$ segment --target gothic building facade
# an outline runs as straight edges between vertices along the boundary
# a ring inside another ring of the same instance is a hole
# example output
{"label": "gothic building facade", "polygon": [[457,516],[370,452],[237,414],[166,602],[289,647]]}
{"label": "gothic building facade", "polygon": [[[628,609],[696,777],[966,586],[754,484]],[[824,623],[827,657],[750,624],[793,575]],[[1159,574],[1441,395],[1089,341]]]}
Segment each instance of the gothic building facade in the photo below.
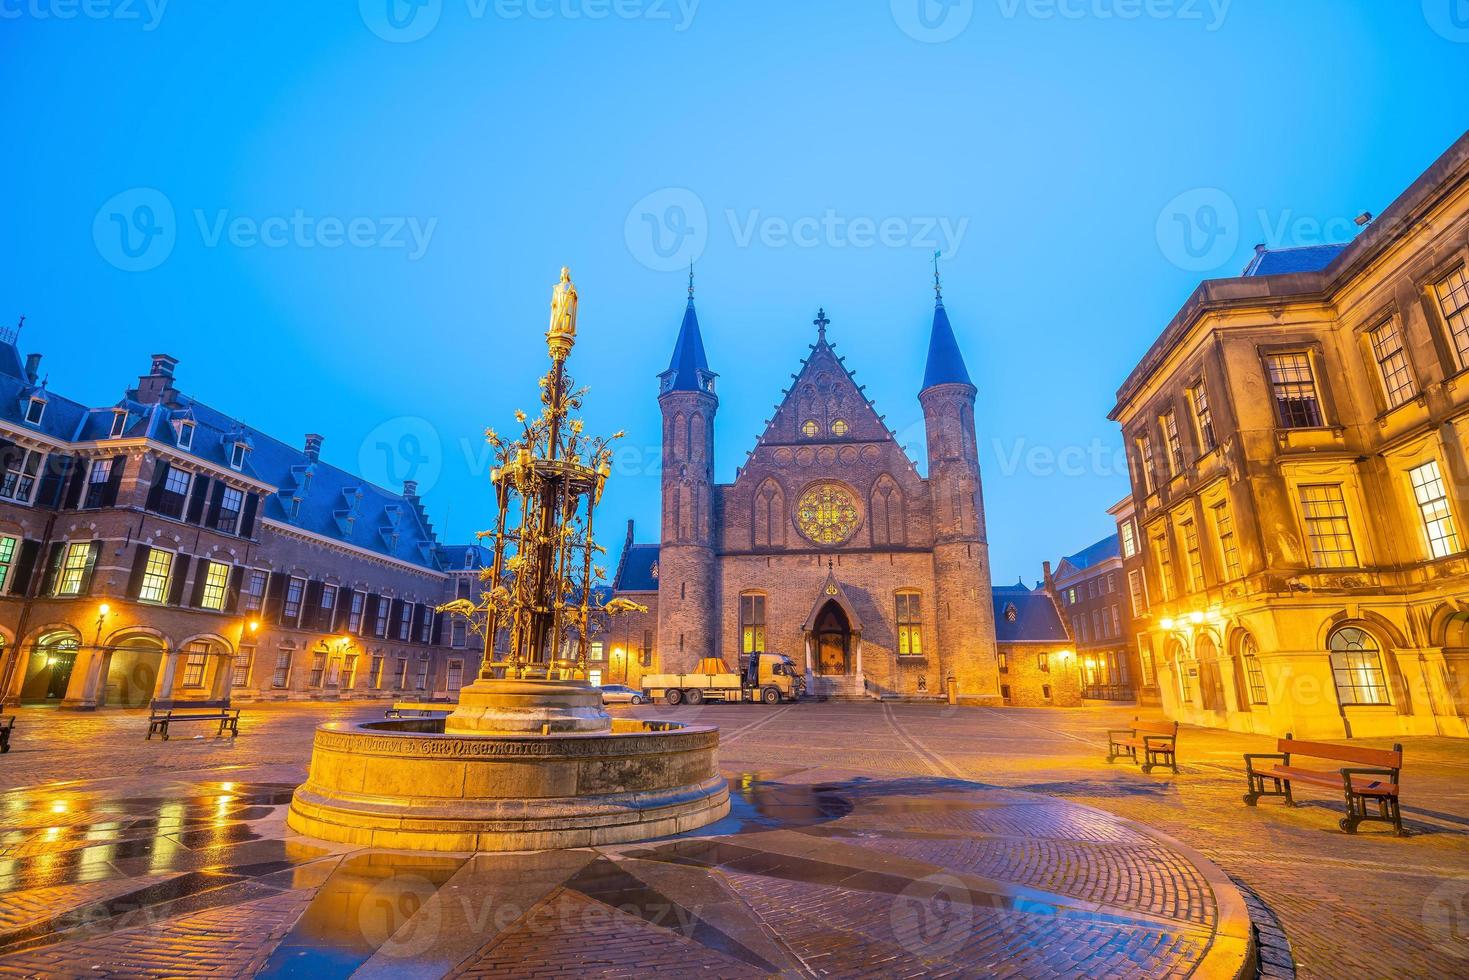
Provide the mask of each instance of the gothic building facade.
{"label": "gothic building facade", "polygon": [[753,652],[784,652],[806,669],[809,692],[824,696],[937,698],[1000,704],[995,622],[974,416],[975,392],[940,295],[934,311],[925,376],[918,395],[926,421],[927,477],[921,475],[834,349],[824,312],[815,320],[816,338],[772,418],[732,483],[717,483],[713,466],[718,399],[691,294],[668,371],[659,376],[663,462],[661,540],[657,546],[628,542],[613,589],[651,609],[643,621],[618,624],[628,639],[627,660],[665,671],[690,670],[703,658],[719,657],[731,666]]}

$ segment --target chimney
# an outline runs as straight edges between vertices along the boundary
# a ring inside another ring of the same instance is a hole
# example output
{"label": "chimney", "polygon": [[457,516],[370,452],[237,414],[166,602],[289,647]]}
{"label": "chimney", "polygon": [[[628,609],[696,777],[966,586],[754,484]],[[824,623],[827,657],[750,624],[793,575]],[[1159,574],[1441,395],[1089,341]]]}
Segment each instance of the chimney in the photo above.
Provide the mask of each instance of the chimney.
{"label": "chimney", "polygon": [[304,452],[307,457],[314,462],[319,460],[320,453],[323,441],[323,435],[312,433],[308,433],[305,437],[305,441]]}
{"label": "chimney", "polygon": [[25,373],[28,380],[32,385],[37,382],[39,374],[39,367],[42,357],[40,353],[32,353],[27,356],[25,368]]}
{"label": "chimney", "polygon": [[1043,562],[1043,579],[1046,590],[1050,592],[1054,592],[1054,582],[1052,572],[1051,562],[1047,560]]}
{"label": "chimney", "polygon": [[166,354],[152,354],[149,374],[140,377],[137,392],[137,400],[144,404],[169,404],[176,400],[178,393],[174,386],[174,370],[178,362],[176,358]]}
{"label": "chimney", "polygon": [[408,499],[412,500],[418,498],[418,486],[417,481],[411,480],[403,480],[403,496]]}

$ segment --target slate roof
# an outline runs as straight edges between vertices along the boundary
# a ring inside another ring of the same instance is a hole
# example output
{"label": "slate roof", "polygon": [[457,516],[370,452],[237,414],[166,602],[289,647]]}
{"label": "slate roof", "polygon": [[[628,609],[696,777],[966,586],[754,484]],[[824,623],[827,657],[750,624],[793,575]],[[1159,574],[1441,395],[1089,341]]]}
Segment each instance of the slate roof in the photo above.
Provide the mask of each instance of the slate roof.
{"label": "slate roof", "polygon": [[1258,247],[1255,255],[1242,273],[1246,277],[1254,277],[1319,271],[1325,269],[1350,243],[1305,246],[1277,249]]}
{"label": "slate roof", "polygon": [[1081,571],[1111,559],[1121,557],[1119,534],[1115,533],[1074,554],[1062,558],[1057,572],[1062,575],[1062,569],[1068,565],[1077,571]]}
{"label": "slate roof", "polygon": [[[1070,643],[1070,636],[1050,595],[1042,590],[1034,592],[1014,587],[995,587],[993,593],[996,639],[998,643]],[[1007,613],[1013,607],[1015,616],[1013,622]]]}
{"label": "slate roof", "polygon": [[957,341],[941,298],[936,304],[922,389],[946,383],[972,384]]}
{"label": "slate roof", "polygon": [[690,295],[668,370],[662,376],[665,380],[664,391],[702,391],[707,389],[702,380],[711,375],[709,369],[692,296]]}
{"label": "slate roof", "polygon": [[440,545],[437,549],[440,564],[445,571],[476,570],[490,566],[492,558],[489,549],[477,544],[471,545]]}
{"label": "slate roof", "polygon": [[629,544],[626,549],[615,580],[612,587],[616,592],[655,592],[658,588],[658,581],[653,572],[658,561],[660,548],[657,544]]}
{"label": "slate roof", "polygon": [[[16,344],[0,339],[0,418],[17,428],[37,430],[56,439],[73,443],[108,440],[116,409],[127,409],[129,419],[119,438],[145,438],[219,468],[228,469],[234,443],[242,440],[249,448],[241,474],[277,488],[277,492],[265,495],[262,517],[369,551],[435,570],[440,569],[436,538],[419,501],[374,485],[346,471],[317,459],[189,396],[180,394],[168,404],[140,402],[134,388],[111,406],[87,407],[29,382]],[[24,422],[26,404],[35,391],[43,391],[48,403],[39,427]],[[189,448],[180,447],[177,423],[181,419],[195,423]],[[297,513],[292,517],[291,504],[296,495],[302,499]]]}

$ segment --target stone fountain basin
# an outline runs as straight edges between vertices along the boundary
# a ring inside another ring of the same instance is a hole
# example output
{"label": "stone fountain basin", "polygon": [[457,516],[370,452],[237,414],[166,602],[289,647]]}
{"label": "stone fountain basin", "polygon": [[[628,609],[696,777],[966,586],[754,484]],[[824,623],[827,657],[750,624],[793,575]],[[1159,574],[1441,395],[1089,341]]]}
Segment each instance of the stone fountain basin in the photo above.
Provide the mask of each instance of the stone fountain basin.
{"label": "stone fountain basin", "polygon": [[692,830],[722,818],[729,810],[727,782],[717,771],[718,728],[613,718],[611,732],[538,735],[445,735],[445,718],[323,724],[316,730],[308,780],[295,791],[286,821],[293,830],[316,838],[364,846],[439,851],[508,851],[590,846],[644,840]]}

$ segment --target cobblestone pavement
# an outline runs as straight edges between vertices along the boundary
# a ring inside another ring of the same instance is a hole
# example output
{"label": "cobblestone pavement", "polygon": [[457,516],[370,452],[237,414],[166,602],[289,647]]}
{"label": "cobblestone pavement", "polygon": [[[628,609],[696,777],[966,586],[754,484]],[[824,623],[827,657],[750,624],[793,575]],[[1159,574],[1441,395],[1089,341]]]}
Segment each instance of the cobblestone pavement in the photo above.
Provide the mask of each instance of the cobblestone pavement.
{"label": "cobblestone pavement", "polygon": [[[535,855],[438,856],[373,853],[300,839],[284,828],[283,805],[303,775],[316,723],[381,717],[380,706],[340,704],[246,706],[238,742],[207,737],[144,742],[145,716],[131,712],[68,713],[21,708],[14,749],[0,762],[0,976],[442,976],[628,975],[660,971],[717,975],[1186,975],[1210,949],[1221,893],[1247,905],[1258,930],[1264,975],[1469,976],[1469,743],[1443,739],[1407,740],[1403,808],[1412,836],[1400,840],[1368,823],[1354,838],[1336,829],[1339,801],[1316,795],[1300,808],[1243,805],[1242,752],[1270,750],[1269,739],[1192,729],[1182,732],[1180,774],[1105,763],[1105,732],[1135,715],[1134,708],[994,709],[835,703],[619,709],[644,716],[718,724],[737,813],[699,838]],[[1240,884],[1237,892],[1209,871],[1211,860]]]}

